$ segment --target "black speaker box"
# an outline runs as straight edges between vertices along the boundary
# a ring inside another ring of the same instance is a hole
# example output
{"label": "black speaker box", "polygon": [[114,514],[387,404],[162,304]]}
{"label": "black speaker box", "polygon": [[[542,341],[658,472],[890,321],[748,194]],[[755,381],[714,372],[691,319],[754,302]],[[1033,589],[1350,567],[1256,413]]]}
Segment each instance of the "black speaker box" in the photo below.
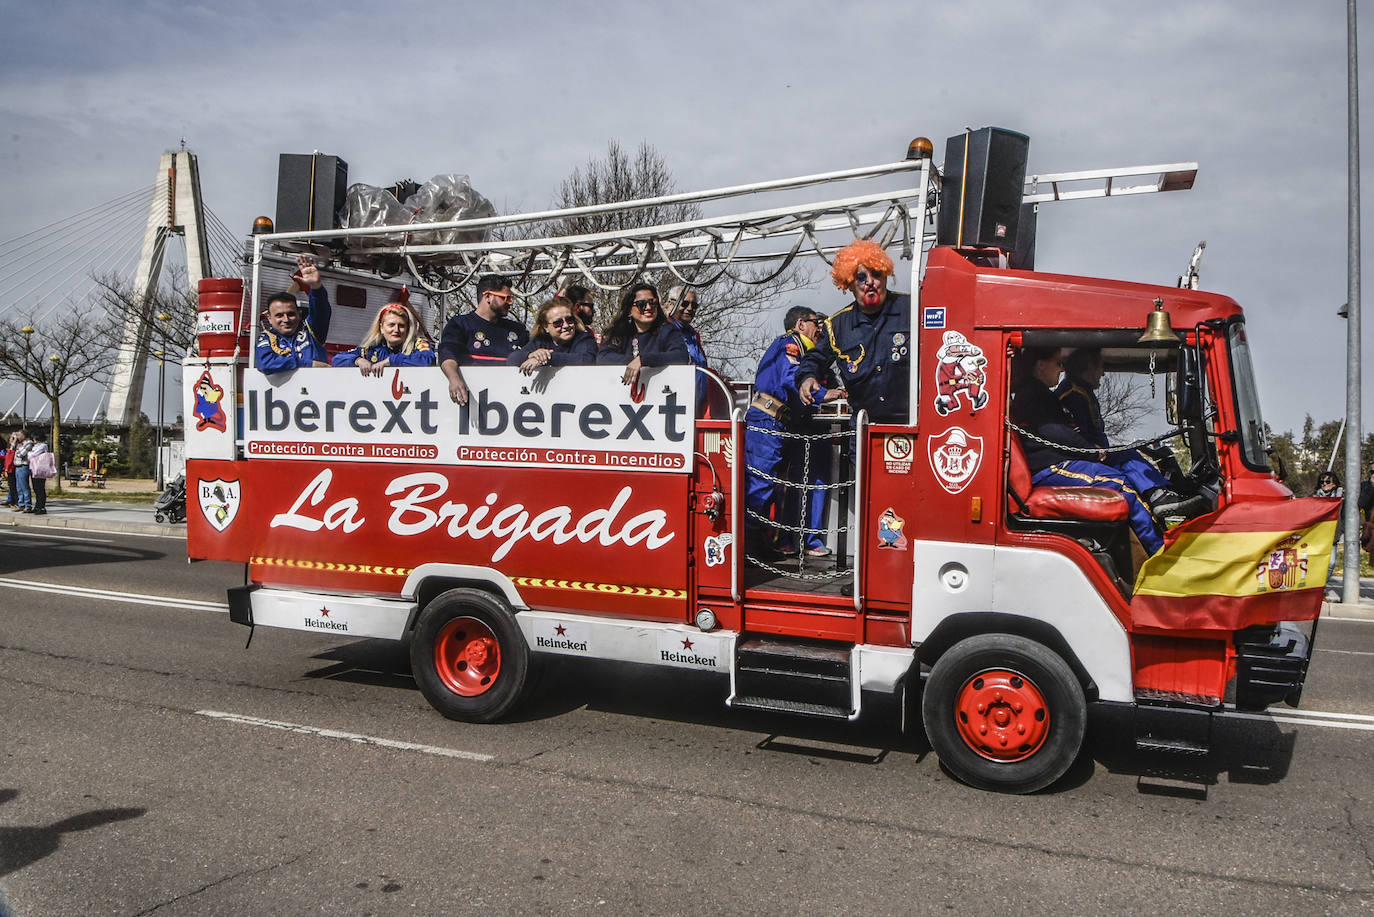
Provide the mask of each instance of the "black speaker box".
{"label": "black speaker box", "polygon": [[1034,270],[1037,220],[1037,204],[1023,203],[1020,209],[1014,250],[1009,253],[1008,266],[1015,269]]}
{"label": "black speaker box", "polygon": [[1030,138],[1025,135],[1001,128],[988,127],[950,137],[947,141],[943,174],[942,197],[937,227],[937,241],[941,245],[992,247],[1008,252],[1015,249]]}
{"label": "black speaker box", "polygon": [[339,157],[317,153],[313,154],[280,154],[275,227],[276,232],[320,230],[338,228],[345,201],[348,178],[348,164]]}

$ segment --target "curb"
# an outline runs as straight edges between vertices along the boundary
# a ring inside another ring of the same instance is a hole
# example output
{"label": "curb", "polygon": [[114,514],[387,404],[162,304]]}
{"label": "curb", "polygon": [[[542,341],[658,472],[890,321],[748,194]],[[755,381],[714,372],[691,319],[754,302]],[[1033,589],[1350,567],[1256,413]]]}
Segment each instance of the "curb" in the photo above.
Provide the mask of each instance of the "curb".
{"label": "curb", "polygon": [[1339,602],[1324,601],[1322,605],[1321,617],[1328,617],[1367,620],[1374,621],[1374,605],[1361,603],[1357,604],[1350,604]]}
{"label": "curb", "polygon": [[152,522],[141,523],[95,518],[75,518],[58,515],[41,517],[36,519],[29,515],[25,515],[7,519],[0,519],[0,525],[7,525],[12,528],[25,527],[60,528],[163,536],[168,537],[185,538],[187,526],[183,523],[171,525]]}

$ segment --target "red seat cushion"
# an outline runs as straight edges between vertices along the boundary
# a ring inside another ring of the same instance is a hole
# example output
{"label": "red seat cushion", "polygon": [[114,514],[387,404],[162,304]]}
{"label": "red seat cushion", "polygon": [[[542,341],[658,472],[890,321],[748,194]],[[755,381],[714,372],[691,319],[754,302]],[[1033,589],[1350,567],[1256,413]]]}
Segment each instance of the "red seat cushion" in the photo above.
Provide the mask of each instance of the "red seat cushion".
{"label": "red seat cushion", "polygon": [[1060,486],[1031,486],[1031,475],[1018,437],[1014,435],[1010,439],[1010,461],[1008,475],[1008,486],[1014,498],[1012,510],[1025,517],[1035,519],[1069,519],[1108,523],[1125,520],[1129,513],[1129,505],[1123,495],[1109,488]]}

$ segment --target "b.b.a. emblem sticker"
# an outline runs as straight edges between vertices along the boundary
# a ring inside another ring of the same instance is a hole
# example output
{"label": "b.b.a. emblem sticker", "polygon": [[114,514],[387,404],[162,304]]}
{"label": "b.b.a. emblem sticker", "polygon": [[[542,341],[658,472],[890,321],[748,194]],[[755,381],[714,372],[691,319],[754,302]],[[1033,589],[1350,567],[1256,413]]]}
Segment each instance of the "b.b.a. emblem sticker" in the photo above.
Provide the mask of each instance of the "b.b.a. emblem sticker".
{"label": "b.b.a. emblem sticker", "polygon": [[239,480],[229,481],[216,479],[212,480],[198,480],[196,487],[196,500],[207,522],[218,531],[223,532],[232,524],[240,506],[241,484]]}

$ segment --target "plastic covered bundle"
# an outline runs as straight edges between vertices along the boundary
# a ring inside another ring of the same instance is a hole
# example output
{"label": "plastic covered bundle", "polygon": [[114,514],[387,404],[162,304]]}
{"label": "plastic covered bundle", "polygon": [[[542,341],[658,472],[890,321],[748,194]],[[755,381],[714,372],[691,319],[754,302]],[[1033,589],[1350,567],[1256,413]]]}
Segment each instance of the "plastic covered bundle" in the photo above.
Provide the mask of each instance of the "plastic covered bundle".
{"label": "plastic covered bundle", "polygon": [[[473,188],[467,175],[450,173],[432,177],[405,201],[404,207],[415,215],[411,222],[442,222],[496,216],[496,210],[489,200]],[[444,230],[413,234],[411,240],[419,244],[446,244],[483,242],[489,237],[489,230],[484,228],[472,230]]]}
{"label": "plastic covered bundle", "polygon": [[[357,183],[348,188],[344,213],[344,227],[351,228],[442,222],[493,216],[497,213],[490,201],[472,187],[468,175],[451,173],[433,176],[402,204],[390,190]],[[462,231],[450,230],[409,233],[409,243],[426,245],[483,242],[489,236],[486,229]],[[349,247],[371,247],[378,243],[377,237],[350,238]],[[408,238],[400,234],[388,234],[384,238],[386,243],[399,244]]]}

